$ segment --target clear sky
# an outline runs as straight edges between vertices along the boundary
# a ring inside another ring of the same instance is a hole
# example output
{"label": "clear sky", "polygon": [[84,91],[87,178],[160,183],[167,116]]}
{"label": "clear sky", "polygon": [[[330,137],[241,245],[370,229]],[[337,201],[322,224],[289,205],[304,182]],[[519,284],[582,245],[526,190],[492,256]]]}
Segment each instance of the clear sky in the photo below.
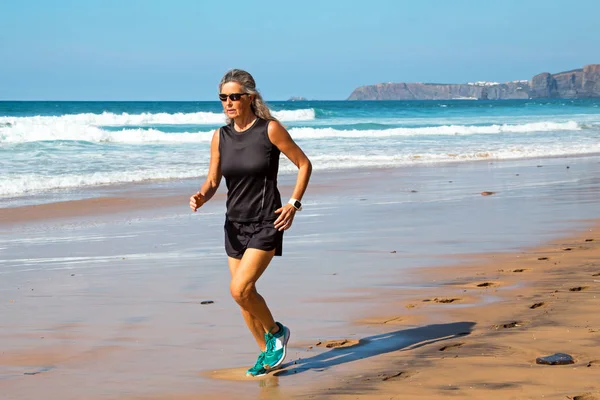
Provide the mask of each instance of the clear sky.
{"label": "clear sky", "polygon": [[600,62],[600,0],[323,0],[317,1],[203,0],[0,0],[0,100],[216,100],[217,83],[228,68],[243,68],[253,74],[266,100],[284,100],[292,96],[303,96],[312,99],[346,99],[356,86],[384,82],[420,82],[459,83],[478,80],[501,81],[528,79],[538,72],[557,72]]}

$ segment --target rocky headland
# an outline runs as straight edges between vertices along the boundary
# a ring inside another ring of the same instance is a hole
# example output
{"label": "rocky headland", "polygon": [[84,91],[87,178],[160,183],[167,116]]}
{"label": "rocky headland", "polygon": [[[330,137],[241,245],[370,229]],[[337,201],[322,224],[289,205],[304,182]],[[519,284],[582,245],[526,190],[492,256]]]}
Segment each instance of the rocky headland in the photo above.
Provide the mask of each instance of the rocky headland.
{"label": "rocky headland", "polygon": [[589,98],[600,97],[600,64],[590,64],[582,68],[553,74],[546,72],[536,75],[530,80],[522,80],[502,83],[494,82],[473,82],[462,84],[416,83],[384,83],[359,87],[353,91],[347,100],[450,100],[454,99],[475,100],[525,99],[534,98]]}

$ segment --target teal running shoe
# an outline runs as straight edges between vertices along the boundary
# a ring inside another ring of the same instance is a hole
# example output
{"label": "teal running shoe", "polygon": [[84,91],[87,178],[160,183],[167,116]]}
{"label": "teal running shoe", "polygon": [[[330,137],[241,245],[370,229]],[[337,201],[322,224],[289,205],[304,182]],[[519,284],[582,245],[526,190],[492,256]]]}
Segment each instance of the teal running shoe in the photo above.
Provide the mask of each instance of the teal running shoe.
{"label": "teal running shoe", "polygon": [[266,375],[268,371],[264,368],[264,364],[265,352],[261,352],[258,357],[256,362],[254,366],[246,371],[246,376],[257,377],[261,376]]}
{"label": "teal running shoe", "polygon": [[267,333],[265,334],[266,346],[266,350],[263,362],[265,370],[273,370],[281,366],[286,356],[287,344],[290,337],[290,330],[278,322],[275,323],[279,326],[279,330],[276,334]]}

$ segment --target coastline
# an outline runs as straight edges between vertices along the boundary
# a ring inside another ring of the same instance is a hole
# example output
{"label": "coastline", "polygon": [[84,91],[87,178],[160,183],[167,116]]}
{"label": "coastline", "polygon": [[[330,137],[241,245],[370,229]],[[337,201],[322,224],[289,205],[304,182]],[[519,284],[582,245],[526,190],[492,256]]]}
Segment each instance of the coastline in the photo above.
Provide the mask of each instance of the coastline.
{"label": "coastline", "polygon": [[[287,368],[264,380],[238,379],[255,350],[226,291],[228,280],[222,252],[222,199],[195,216],[187,208],[187,192],[182,205],[172,205],[180,196],[166,190],[168,200],[131,217],[129,208],[85,218],[74,214],[63,220],[36,220],[12,225],[3,242],[2,313],[6,318],[0,325],[3,346],[0,361],[0,390],[16,399],[38,398],[41,393],[55,393],[55,398],[132,399],[250,398],[376,398],[432,398],[454,395],[458,398],[538,398],[540,393],[551,399],[555,392],[536,392],[545,380],[532,372],[530,385],[513,376],[532,366],[531,357],[549,349],[526,342],[533,331],[555,348],[568,337],[576,344],[555,351],[571,352],[578,362],[572,367],[556,367],[561,374],[568,368],[583,369],[585,358],[600,357],[581,342],[599,340],[595,331],[588,338],[578,331],[579,311],[593,313],[597,288],[582,281],[598,261],[597,183],[594,179],[597,159],[573,162],[567,172],[565,160],[537,161],[381,170],[341,171],[317,180],[308,195],[308,206],[286,237],[284,255],[261,280],[261,287],[279,315],[285,315],[293,331]],[[556,381],[556,399],[595,389],[581,382],[591,376],[587,371],[581,377],[568,373],[569,381]],[[524,320],[526,325],[492,330],[490,326]],[[585,265],[578,270],[552,271],[567,265]],[[586,322],[593,330],[600,325],[594,314]],[[526,308],[539,298],[546,304],[533,310]],[[322,346],[346,339],[339,350]],[[449,297],[462,298],[447,304],[433,300]],[[545,299],[551,290],[560,290],[558,299]],[[566,320],[535,319],[526,313]],[[579,292],[567,291],[575,286],[590,286]],[[498,192],[492,196],[480,196],[485,189]],[[200,306],[201,300],[215,300],[214,305]],[[571,241],[568,236],[592,228]],[[566,329],[576,330],[576,336],[567,336]],[[524,268],[522,273],[498,272]],[[463,345],[438,350],[458,342]],[[503,347],[514,336],[516,343]],[[44,222],[38,233],[34,224]],[[488,281],[494,285],[476,287]]]}

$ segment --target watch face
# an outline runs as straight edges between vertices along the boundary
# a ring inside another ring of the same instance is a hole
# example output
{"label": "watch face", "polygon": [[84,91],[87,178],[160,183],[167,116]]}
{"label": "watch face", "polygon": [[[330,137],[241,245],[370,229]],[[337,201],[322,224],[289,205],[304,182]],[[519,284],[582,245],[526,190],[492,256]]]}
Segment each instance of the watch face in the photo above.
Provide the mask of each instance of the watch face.
{"label": "watch face", "polygon": [[293,205],[296,209],[302,208],[301,207],[301,203],[299,201],[295,201]]}

